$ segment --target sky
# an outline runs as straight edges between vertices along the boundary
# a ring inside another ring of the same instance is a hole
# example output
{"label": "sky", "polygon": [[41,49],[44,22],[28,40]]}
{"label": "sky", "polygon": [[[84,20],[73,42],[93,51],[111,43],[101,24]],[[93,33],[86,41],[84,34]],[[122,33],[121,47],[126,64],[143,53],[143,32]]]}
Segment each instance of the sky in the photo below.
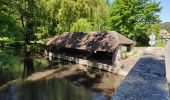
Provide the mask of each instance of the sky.
{"label": "sky", "polygon": [[[162,9],[162,10],[160,14],[160,18],[162,22],[170,22],[170,0],[154,0],[158,2],[159,1],[161,1],[160,7],[161,5]],[[110,0],[110,2],[113,2],[113,0]]]}
{"label": "sky", "polygon": [[157,1],[161,1],[162,10],[160,14],[160,19],[161,17],[162,22],[170,22],[170,0],[155,0]]}

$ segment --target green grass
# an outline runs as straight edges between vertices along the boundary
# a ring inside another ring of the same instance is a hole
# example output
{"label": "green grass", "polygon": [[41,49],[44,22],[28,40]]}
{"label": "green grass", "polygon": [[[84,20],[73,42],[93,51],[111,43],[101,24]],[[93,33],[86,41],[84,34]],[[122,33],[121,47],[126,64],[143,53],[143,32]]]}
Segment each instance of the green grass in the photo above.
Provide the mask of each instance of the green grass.
{"label": "green grass", "polygon": [[[165,47],[167,43],[166,41],[156,41],[155,46],[156,47]],[[142,48],[151,47],[149,45],[141,46],[142,45],[137,45],[136,48]]]}
{"label": "green grass", "polygon": [[146,46],[135,46],[135,48],[145,48],[150,46],[148,45]]}
{"label": "green grass", "polygon": [[0,37],[0,41],[10,41],[11,39],[7,37]]}
{"label": "green grass", "polygon": [[166,41],[158,41],[160,42],[156,42],[155,45],[157,47],[165,47],[167,43]]}

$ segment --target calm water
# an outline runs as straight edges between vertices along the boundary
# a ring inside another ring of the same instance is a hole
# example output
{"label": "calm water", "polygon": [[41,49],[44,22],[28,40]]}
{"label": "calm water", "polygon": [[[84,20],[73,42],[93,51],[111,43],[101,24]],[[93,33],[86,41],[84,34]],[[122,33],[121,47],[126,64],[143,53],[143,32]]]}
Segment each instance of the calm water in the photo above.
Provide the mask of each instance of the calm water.
{"label": "calm water", "polygon": [[[63,64],[68,64],[65,62],[63,62],[59,60],[58,59],[57,63],[51,63],[46,59],[39,54],[36,54],[34,49],[33,51],[35,52],[28,52],[23,49],[17,49],[9,48],[11,49],[6,49],[0,50],[0,100],[106,100],[106,98],[98,93],[95,93],[91,91],[86,89],[82,86],[75,85],[71,82],[65,79],[54,79],[56,78],[49,79],[45,79],[40,81],[32,82],[22,82],[23,79],[27,77],[31,74],[35,72],[46,70],[46,69],[51,67],[51,65],[62,67]],[[19,79],[19,81],[18,81],[6,86],[5,85],[15,79]]]}

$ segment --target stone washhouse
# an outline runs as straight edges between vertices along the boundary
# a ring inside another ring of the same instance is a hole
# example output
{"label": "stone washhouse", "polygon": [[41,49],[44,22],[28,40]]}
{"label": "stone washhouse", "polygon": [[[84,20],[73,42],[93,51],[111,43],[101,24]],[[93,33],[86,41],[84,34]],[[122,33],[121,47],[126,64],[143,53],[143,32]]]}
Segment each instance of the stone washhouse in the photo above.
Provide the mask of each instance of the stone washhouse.
{"label": "stone washhouse", "polygon": [[122,35],[115,31],[111,31],[107,32],[65,32],[61,35],[59,36],[55,36],[48,39],[43,43],[49,47],[49,49],[45,52],[47,53],[48,52],[50,58],[52,59],[51,57],[57,57],[57,58],[73,62],[89,67],[93,67],[107,71],[116,73],[115,72],[117,71],[117,67],[120,67],[116,65],[118,54],[119,47],[122,45],[126,47],[127,47],[127,52],[131,52],[136,43],[130,39]]}

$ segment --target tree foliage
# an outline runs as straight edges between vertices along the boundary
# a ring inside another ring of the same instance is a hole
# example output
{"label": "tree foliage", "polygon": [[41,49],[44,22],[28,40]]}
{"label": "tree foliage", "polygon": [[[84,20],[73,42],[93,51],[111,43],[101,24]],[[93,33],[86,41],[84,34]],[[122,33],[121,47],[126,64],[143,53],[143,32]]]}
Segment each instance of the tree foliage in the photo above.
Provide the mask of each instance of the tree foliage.
{"label": "tree foliage", "polygon": [[80,19],[75,23],[73,25],[71,28],[71,31],[74,32],[86,32],[91,31],[91,27],[92,27],[90,22],[89,22],[85,19],[82,18]]}
{"label": "tree foliage", "polygon": [[[57,33],[61,33],[66,31],[70,32],[71,31],[107,31],[114,30],[120,33],[133,39],[138,42],[145,44],[148,38],[147,39],[148,32],[155,31],[152,30],[153,24],[158,23],[159,21],[159,13],[161,9],[159,5],[161,2],[155,2],[152,0],[115,0],[111,5],[108,0],[0,0],[0,37],[8,37],[12,39],[24,40],[27,44],[31,41],[35,41],[44,39],[50,36],[56,35]],[[151,28],[150,30],[147,29]]]}
{"label": "tree foliage", "polygon": [[110,10],[111,10],[110,16],[112,17],[110,19],[112,24],[111,25],[112,29],[117,31],[137,41],[138,42],[145,44],[148,42],[147,33],[148,28],[153,24],[157,23],[161,20],[159,20],[159,16],[158,14],[161,10],[160,5],[159,7],[160,3],[159,1],[158,3],[153,0],[114,0],[114,1]]}
{"label": "tree foliage", "polygon": [[153,34],[155,34],[158,38],[160,35],[160,31],[161,27],[160,29],[160,24],[154,24],[150,26],[147,32],[148,35]]}
{"label": "tree foliage", "polygon": [[170,22],[164,22],[166,23],[161,23],[160,25],[161,29],[166,29],[170,34]]}
{"label": "tree foliage", "polygon": [[15,1],[3,0],[1,0],[0,3],[0,36],[3,37],[10,37],[11,39],[15,39],[20,37],[20,29],[21,27],[19,23],[20,23],[18,19],[20,18],[17,15],[17,13],[14,5],[15,3]]}
{"label": "tree foliage", "polygon": [[11,39],[23,40],[27,43],[32,40],[42,39],[44,36],[48,36],[55,33],[55,31],[54,33],[57,23],[57,17],[59,6],[59,0],[13,0],[1,0],[0,3],[0,30],[0,36],[3,37],[8,37]]}
{"label": "tree foliage", "polygon": [[92,30],[95,31],[99,30],[99,26],[101,26],[100,24],[104,23],[104,20],[103,20],[107,15],[108,10],[108,6],[106,0],[63,0],[61,6],[61,7],[59,11],[59,31],[62,32],[67,31],[71,31],[71,29],[72,25],[78,21],[79,19],[83,18],[87,20],[87,21],[91,23],[92,27],[91,31]]}

